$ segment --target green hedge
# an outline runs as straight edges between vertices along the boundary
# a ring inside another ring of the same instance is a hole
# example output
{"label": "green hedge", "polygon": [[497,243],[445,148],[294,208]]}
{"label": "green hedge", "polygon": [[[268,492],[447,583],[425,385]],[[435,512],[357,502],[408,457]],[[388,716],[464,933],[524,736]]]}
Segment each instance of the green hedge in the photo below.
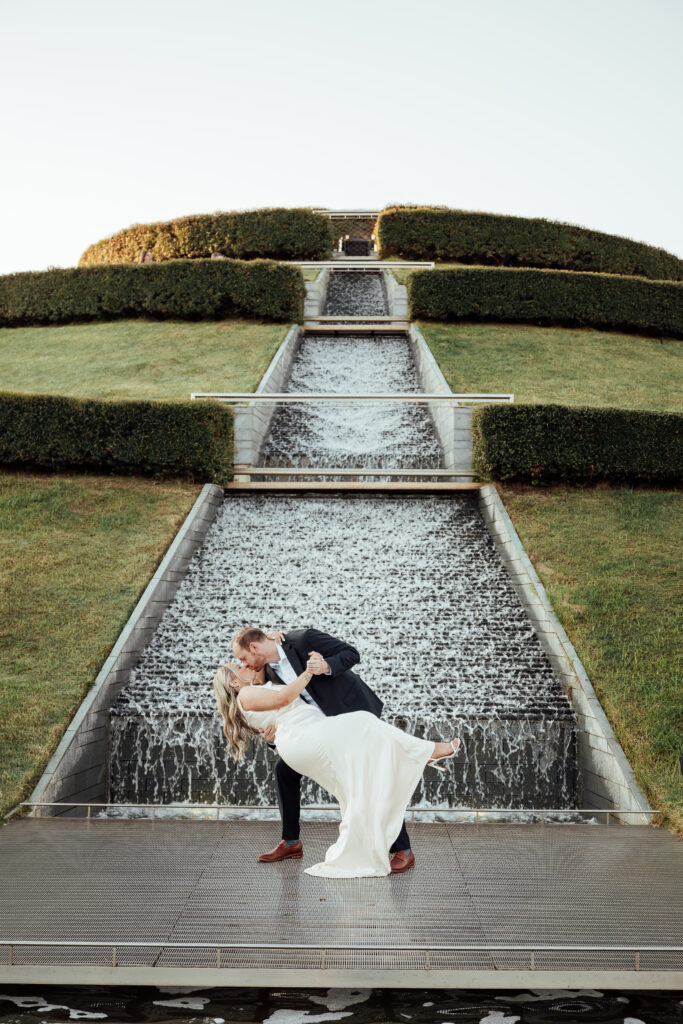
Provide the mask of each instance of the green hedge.
{"label": "green hedge", "polygon": [[548,270],[479,267],[464,267],[453,269],[414,271],[407,278],[410,317],[446,321],[463,320],[517,322],[555,326],[585,326],[654,335],[683,337],[683,283],[604,274]]}
{"label": "green hedge", "polygon": [[305,285],[299,268],[268,261],[199,260],[193,261],[178,260],[161,264],[113,265],[19,273],[0,277],[0,326],[13,326],[138,317],[165,319],[217,319],[237,315],[277,321],[298,321],[302,320]]}
{"label": "green hedge", "polygon": [[479,479],[583,483],[600,481],[663,484],[678,484],[683,476],[683,415],[607,408],[567,407],[559,405],[490,405],[475,409],[472,420],[473,444],[473,471]]}
{"label": "green hedge", "polygon": [[620,236],[611,235],[569,224],[537,218],[526,218],[484,213],[426,208],[391,208],[380,212],[376,230],[381,256],[502,266],[519,266],[587,271],[640,276],[662,280],[683,280],[683,260],[661,249]]}
{"label": "green hedge", "polygon": [[278,259],[329,259],[332,242],[331,222],[328,217],[305,208],[295,209],[273,208],[242,212],[220,212],[215,214],[189,216],[166,222],[134,225],[90,246],[81,256],[79,266],[107,263],[138,263],[146,250],[151,251],[155,262],[176,259],[209,258],[214,251],[239,259],[267,258]]}
{"label": "green hedge", "polygon": [[0,391],[0,466],[47,468],[51,470],[98,470],[121,474],[192,477],[195,481],[224,483],[233,477],[233,417],[230,408],[216,402],[95,401],[48,395],[26,395]]}

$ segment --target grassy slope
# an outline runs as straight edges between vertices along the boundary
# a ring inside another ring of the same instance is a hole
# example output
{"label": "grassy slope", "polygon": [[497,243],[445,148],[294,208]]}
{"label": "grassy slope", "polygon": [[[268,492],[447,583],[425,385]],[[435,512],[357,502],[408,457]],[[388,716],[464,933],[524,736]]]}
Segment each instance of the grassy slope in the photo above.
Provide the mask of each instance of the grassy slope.
{"label": "grassy slope", "polygon": [[662,344],[656,339],[588,329],[566,329],[504,324],[448,324],[425,322],[420,327],[452,390],[460,392],[489,391],[514,393],[516,403],[557,403],[571,405],[609,406],[660,411],[682,411],[680,381],[683,377],[683,341],[668,341]]}
{"label": "grassy slope", "polygon": [[286,332],[287,326],[248,321],[202,322],[124,320],[113,322],[62,326],[0,329],[0,390],[29,393],[46,393],[109,399],[134,398],[189,399],[191,391],[254,391]]}
{"label": "grassy slope", "polygon": [[199,485],[94,477],[44,476],[0,473],[0,815],[28,797],[136,603],[201,489]]}
{"label": "grassy slope", "polygon": [[680,573],[680,553],[683,548],[683,494],[663,491],[552,488],[546,489],[509,485],[496,485],[559,618],[581,658],[611,724],[652,805],[665,811],[664,823],[683,834],[683,783],[677,759],[683,751],[683,682],[681,678],[680,637],[683,624],[683,586]]}

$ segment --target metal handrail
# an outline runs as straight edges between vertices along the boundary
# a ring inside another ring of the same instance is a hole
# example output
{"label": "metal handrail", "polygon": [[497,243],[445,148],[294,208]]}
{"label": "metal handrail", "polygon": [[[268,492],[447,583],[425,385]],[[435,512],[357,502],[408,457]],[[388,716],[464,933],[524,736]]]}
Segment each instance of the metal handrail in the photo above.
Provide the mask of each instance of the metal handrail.
{"label": "metal handrail", "polygon": [[[7,821],[23,807],[55,807],[88,808],[88,818],[92,808],[145,808],[151,810],[154,819],[156,810],[181,809],[185,810],[200,809],[216,811],[217,821],[221,811],[266,810],[279,810],[279,805],[255,804],[232,805],[199,803],[195,804],[180,803],[176,804],[124,803],[99,802],[37,801],[28,800],[20,803],[3,817]],[[439,808],[417,805],[406,810],[413,816],[417,813],[459,814],[475,815],[476,821],[484,814],[506,814],[521,815],[538,814],[544,822],[546,814],[605,814],[609,822],[609,816],[622,814],[637,814],[654,815],[659,814],[660,810],[588,808]],[[317,810],[338,810],[338,805],[331,804],[325,805],[302,805],[302,811]]]}
{"label": "metal handrail", "polygon": [[28,946],[33,945],[55,947],[94,947],[149,948],[162,946],[162,948],[217,949],[324,950],[397,951],[439,952],[460,951],[535,951],[646,952],[683,952],[683,945],[603,945],[509,944],[403,945],[396,945],[344,944],[270,943],[217,943],[128,940],[113,943],[109,940],[96,941],[60,940],[10,940],[0,938],[0,946]]}
{"label": "metal handrail", "polygon": [[356,323],[369,323],[374,325],[376,323],[396,322],[409,324],[409,320],[407,316],[395,315],[350,315],[337,314],[333,315],[323,314],[316,315],[304,316],[303,322],[305,326],[309,322],[317,323],[321,322],[326,323],[345,323],[349,321]]}
{"label": "metal handrail", "polygon": [[335,270],[346,269],[346,266],[355,269],[367,268],[376,271],[388,270],[425,269],[434,269],[435,263],[431,261],[386,261],[364,257],[350,257],[346,256],[333,259],[319,261],[301,260],[277,261],[285,264],[299,266],[312,269],[323,269],[328,267]]}
{"label": "metal handrail", "polygon": [[[601,946],[584,945],[564,946],[544,944],[534,945],[520,945],[500,944],[432,946],[340,944],[329,945],[253,943],[193,943],[134,941],[111,942],[55,940],[23,940],[9,941],[0,939],[0,945],[8,948],[8,967],[27,965],[15,965],[15,948],[31,946],[84,949],[103,948],[109,950],[107,967],[135,966],[160,970],[166,965],[159,964],[157,955],[151,965],[120,964],[118,957],[119,949],[153,948],[162,951],[171,949],[212,950],[215,954],[215,968],[228,967],[220,960],[223,950],[258,951],[271,950],[281,953],[285,951],[314,951],[320,956],[319,971],[330,967],[326,959],[330,952],[403,952],[424,954],[424,962],[421,969],[428,972],[434,969],[429,956],[434,953],[480,952],[492,954],[511,953],[528,953],[529,959],[528,969],[534,973],[538,970],[536,962],[537,955],[543,952],[569,954],[573,952],[604,953],[633,953],[633,971],[641,972],[641,957],[643,953],[683,953],[683,946]],[[496,962],[492,955],[492,967],[498,971],[523,969],[516,965],[507,967]],[[676,969],[656,964],[657,972]],[[579,968],[563,967],[565,971],[590,969],[583,965]],[[105,966],[101,963],[94,966]]]}
{"label": "metal handrail", "polygon": [[304,403],[312,401],[343,402],[412,402],[417,403],[434,402],[459,403],[464,401],[471,402],[514,402],[514,394],[510,393],[387,393],[352,394],[324,393],[313,392],[307,393],[267,393],[207,392],[193,392],[190,399],[216,399],[227,402],[249,402]]}
{"label": "metal handrail", "polygon": [[439,478],[462,477],[472,478],[473,470],[432,469],[428,468],[418,469],[380,469],[372,467],[346,468],[313,468],[306,466],[273,468],[266,466],[259,466],[240,464],[235,464],[233,472],[241,474],[273,476],[286,476],[303,475],[307,477],[327,477],[331,476],[354,477],[407,477],[412,478],[435,477]]}

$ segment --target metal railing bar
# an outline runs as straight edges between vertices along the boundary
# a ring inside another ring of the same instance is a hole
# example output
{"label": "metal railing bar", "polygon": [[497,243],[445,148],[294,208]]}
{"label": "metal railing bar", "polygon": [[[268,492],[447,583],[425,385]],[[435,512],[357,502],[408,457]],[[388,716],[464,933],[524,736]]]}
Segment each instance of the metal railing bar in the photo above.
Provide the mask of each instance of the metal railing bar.
{"label": "metal railing bar", "polygon": [[[658,809],[602,808],[439,808],[417,805],[408,807],[409,812],[423,812],[443,814],[514,814],[518,815],[537,814],[645,814],[655,815],[660,813]],[[166,809],[197,809],[233,811],[250,810],[279,810],[278,805],[268,804],[247,804],[235,805],[202,803],[194,804],[181,803],[159,804],[143,803],[72,802],[22,801],[10,814],[25,806],[90,807]],[[338,805],[334,804],[322,805],[304,804],[301,810],[338,810]]]}
{"label": "metal railing bar", "polygon": [[305,261],[301,260],[277,261],[285,264],[299,266],[312,269],[323,269],[329,267],[336,270],[349,268],[356,269],[365,269],[376,271],[398,269],[396,270],[417,269],[433,269],[435,266],[434,262],[426,261],[407,261],[387,262],[362,256],[358,257],[344,256],[323,261]]}
{"label": "metal railing bar", "polygon": [[592,945],[522,944],[518,945],[504,944],[406,945],[327,944],[289,943],[285,944],[269,943],[218,943],[155,941],[117,941],[39,940],[9,940],[0,938],[0,946],[18,947],[24,946],[93,948],[98,947],[117,949],[125,948],[202,949],[268,950],[363,951],[386,952],[463,952],[467,951],[556,952],[683,952],[683,945]]}
{"label": "metal railing bar", "polygon": [[330,323],[348,322],[359,323],[379,323],[396,322],[408,324],[410,322],[407,316],[393,315],[343,315],[339,314],[335,315],[321,314],[312,316],[304,316],[303,323],[317,323],[321,322]]}
{"label": "metal railing bar", "polygon": [[487,402],[491,401],[514,402],[514,393],[453,393],[449,394],[413,393],[376,393],[364,394],[332,393],[266,393],[192,392],[191,399],[213,398],[231,402],[304,403],[313,401],[342,402],[411,402],[417,403],[434,402],[456,403],[463,401]]}
{"label": "metal railing bar", "polygon": [[351,469],[347,468],[339,469],[331,468],[327,469],[304,467],[282,468],[275,468],[256,466],[245,466],[235,465],[234,472],[241,474],[279,476],[305,475],[310,476],[329,476],[333,475],[348,476],[380,476],[384,477],[405,476],[416,478],[427,477],[472,477],[472,470],[418,469],[395,469],[391,470],[362,467]]}

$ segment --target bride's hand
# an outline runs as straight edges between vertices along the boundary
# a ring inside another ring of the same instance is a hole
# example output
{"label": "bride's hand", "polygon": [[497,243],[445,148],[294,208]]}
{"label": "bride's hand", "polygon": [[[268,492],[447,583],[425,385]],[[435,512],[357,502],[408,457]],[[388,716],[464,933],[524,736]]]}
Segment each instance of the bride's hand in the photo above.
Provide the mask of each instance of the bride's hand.
{"label": "bride's hand", "polygon": [[282,644],[285,638],[285,633],[279,630],[275,630],[266,634],[267,638],[273,641],[278,644]]}

